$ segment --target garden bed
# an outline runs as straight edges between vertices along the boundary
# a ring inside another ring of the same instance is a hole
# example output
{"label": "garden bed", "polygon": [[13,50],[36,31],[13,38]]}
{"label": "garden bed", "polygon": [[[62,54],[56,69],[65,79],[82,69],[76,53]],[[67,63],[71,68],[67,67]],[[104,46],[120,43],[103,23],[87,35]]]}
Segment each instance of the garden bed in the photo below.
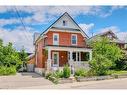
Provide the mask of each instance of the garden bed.
{"label": "garden bed", "polygon": [[117,78],[127,78],[127,74],[114,74],[116,75],[111,75],[112,77]]}
{"label": "garden bed", "polygon": [[114,79],[114,77],[112,76],[96,76],[92,77],[76,77],[76,79],[78,82],[91,81],[104,80],[110,79]]}
{"label": "garden bed", "polygon": [[60,78],[58,82],[60,84],[68,83],[72,83],[76,81],[75,78]]}

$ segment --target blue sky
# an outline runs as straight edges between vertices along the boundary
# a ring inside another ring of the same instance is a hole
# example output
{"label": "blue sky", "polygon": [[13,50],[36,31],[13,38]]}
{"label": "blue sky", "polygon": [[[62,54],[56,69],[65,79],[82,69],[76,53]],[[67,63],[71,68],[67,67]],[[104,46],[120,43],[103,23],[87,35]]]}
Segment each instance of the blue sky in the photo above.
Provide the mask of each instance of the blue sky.
{"label": "blue sky", "polygon": [[[19,50],[24,46],[27,51],[29,52],[33,52],[34,48],[33,47],[33,34],[36,32],[42,33],[46,28],[50,25],[60,16],[65,12],[68,12],[81,27],[87,34],[87,35],[91,37],[93,33],[93,35],[94,35],[98,33],[106,31],[110,29],[110,30],[114,31],[121,40],[126,40],[127,36],[127,7],[125,6],[1,6],[0,9],[0,38],[3,39],[5,44],[9,42],[9,41],[13,43],[15,48],[18,50]],[[28,31],[25,31],[21,22],[16,12],[15,7],[18,11],[20,16],[24,23],[27,30]]]}

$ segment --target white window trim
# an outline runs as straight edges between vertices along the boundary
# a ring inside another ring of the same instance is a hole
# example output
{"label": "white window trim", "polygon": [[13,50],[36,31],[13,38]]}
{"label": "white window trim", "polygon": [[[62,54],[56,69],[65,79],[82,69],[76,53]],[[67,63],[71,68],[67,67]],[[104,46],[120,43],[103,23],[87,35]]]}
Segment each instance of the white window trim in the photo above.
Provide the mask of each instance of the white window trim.
{"label": "white window trim", "polygon": [[[71,45],[77,45],[77,34],[71,34]],[[73,44],[72,41],[72,36],[76,36],[76,44]]]}
{"label": "white window trim", "polygon": [[54,61],[52,66],[55,67],[59,67],[59,52],[52,52],[52,60],[54,60],[54,54],[57,54],[57,60],[58,58],[57,63],[58,64],[54,64]]}
{"label": "white window trim", "polygon": [[[59,45],[59,34],[57,33],[53,33],[53,45],[58,45]],[[57,36],[58,38],[57,44],[56,43],[54,40],[54,36]]]}

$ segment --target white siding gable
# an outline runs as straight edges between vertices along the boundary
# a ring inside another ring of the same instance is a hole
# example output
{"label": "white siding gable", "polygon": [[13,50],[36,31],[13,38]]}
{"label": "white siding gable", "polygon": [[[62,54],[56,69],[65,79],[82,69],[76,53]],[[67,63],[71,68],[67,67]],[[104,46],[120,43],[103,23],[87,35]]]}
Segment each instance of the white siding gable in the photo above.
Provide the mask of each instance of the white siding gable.
{"label": "white siding gable", "polygon": [[[64,14],[52,27],[65,28],[79,29],[79,28],[74,22],[68,15],[69,14]],[[64,20],[66,23],[66,25],[64,27],[63,22]]]}

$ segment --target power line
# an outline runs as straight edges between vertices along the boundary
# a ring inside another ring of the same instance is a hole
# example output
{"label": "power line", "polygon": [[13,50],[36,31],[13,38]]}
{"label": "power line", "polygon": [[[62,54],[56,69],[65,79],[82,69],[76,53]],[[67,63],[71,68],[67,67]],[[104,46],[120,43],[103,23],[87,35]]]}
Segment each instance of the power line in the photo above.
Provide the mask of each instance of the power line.
{"label": "power line", "polygon": [[[15,11],[18,17],[18,18],[20,21],[25,31],[28,33],[28,32],[22,18],[19,13],[16,7],[14,6]],[[23,32],[25,35],[28,41],[30,40],[28,39],[32,40],[31,36],[29,37],[28,38],[29,34],[28,36],[25,32]]]}

